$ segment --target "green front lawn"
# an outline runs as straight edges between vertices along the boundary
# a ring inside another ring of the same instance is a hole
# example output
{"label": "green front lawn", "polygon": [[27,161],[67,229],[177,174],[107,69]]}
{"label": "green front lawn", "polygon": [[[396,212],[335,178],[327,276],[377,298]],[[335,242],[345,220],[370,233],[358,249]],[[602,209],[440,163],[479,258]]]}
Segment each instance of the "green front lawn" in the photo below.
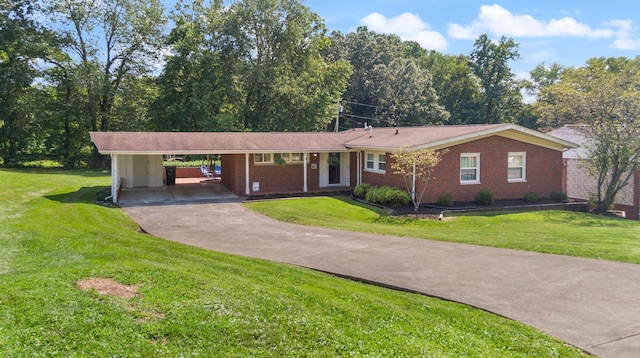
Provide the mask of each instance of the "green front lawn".
{"label": "green front lawn", "polygon": [[581,213],[560,211],[544,211],[509,213],[462,214],[439,221],[389,216],[388,211],[356,202],[347,197],[316,197],[287,200],[252,202],[244,204],[249,208],[282,221],[338,229],[439,240],[574,256],[634,263],[640,263],[640,222]]}
{"label": "green front lawn", "polygon": [[[167,356],[283,356],[418,356],[453,357],[584,356],[581,352],[527,326],[462,305],[349,281],[304,269],[253,259],[218,253],[182,245],[139,233],[136,225],[119,209],[93,204],[93,197],[110,183],[108,175],[99,171],[26,170],[0,170],[0,350],[2,357]],[[78,281],[89,278],[110,278],[135,287],[139,294],[132,298],[104,295],[92,290],[87,291],[77,288]]]}

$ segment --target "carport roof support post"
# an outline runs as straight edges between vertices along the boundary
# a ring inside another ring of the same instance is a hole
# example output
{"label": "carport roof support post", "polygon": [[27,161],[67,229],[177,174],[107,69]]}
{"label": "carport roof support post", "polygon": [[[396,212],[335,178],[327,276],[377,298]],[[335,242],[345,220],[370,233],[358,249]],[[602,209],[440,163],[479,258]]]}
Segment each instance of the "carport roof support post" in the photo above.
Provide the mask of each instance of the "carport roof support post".
{"label": "carport roof support post", "polygon": [[120,157],[116,154],[111,154],[111,169],[112,173],[111,180],[112,178],[111,191],[112,201],[113,203],[117,203],[119,198],[118,197],[119,174],[118,171],[118,157]]}

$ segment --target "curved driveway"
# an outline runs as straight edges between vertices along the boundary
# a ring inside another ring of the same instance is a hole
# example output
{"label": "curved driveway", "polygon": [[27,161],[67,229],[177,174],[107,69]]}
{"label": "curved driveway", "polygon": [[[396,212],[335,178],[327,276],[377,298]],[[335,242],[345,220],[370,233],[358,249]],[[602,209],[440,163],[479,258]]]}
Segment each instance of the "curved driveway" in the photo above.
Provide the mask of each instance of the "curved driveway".
{"label": "curved driveway", "polygon": [[124,211],[150,234],[170,240],[217,251],[287,263],[422,293],[475,306],[530,325],[594,354],[604,357],[640,357],[640,265],[629,264],[434,241],[331,230],[283,223],[245,209],[240,202],[201,204],[123,207]]}

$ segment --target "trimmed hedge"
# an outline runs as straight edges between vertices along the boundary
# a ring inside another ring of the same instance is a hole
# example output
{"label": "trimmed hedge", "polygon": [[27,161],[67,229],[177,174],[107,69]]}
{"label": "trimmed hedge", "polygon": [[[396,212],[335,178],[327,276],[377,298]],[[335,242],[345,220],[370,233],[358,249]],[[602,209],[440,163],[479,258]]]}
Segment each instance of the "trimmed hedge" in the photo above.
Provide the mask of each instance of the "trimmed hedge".
{"label": "trimmed hedge", "polygon": [[353,191],[354,196],[364,199],[367,193],[371,188],[372,186],[367,183],[363,183],[356,186]]}
{"label": "trimmed hedge", "polygon": [[525,201],[534,203],[538,201],[538,197],[536,193],[532,191],[532,192],[527,193],[524,197],[524,199]]}
{"label": "trimmed hedge", "polygon": [[493,192],[489,189],[481,189],[475,196],[475,201],[478,205],[487,206],[488,206],[494,203],[494,199]]}
{"label": "trimmed hedge", "polygon": [[408,205],[411,201],[409,194],[405,191],[395,187],[382,186],[384,187],[372,187],[366,192],[365,196],[365,200],[372,203],[395,207]]}
{"label": "trimmed hedge", "polygon": [[454,202],[453,198],[451,194],[446,192],[439,195],[436,205],[444,207],[449,207],[453,206]]}
{"label": "trimmed hedge", "polygon": [[553,201],[562,202],[566,201],[568,198],[567,194],[561,191],[554,191],[550,193],[550,197]]}

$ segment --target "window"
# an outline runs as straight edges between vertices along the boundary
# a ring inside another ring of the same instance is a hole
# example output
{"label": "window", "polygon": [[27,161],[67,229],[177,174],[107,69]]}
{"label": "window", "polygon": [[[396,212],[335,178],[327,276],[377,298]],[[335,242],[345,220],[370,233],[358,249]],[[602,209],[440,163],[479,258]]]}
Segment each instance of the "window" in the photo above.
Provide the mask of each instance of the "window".
{"label": "window", "polygon": [[290,157],[292,162],[302,162],[304,158],[302,153],[291,153]]}
{"label": "window", "polygon": [[254,156],[254,163],[259,164],[272,164],[281,158],[285,160],[285,162],[290,163],[303,162],[303,153],[255,153]]}
{"label": "window", "polygon": [[378,170],[384,172],[386,169],[386,154],[379,154],[378,157]]}
{"label": "window", "polygon": [[366,165],[366,169],[368,169],[373,170],[375,167],[375,155],[372,153],[367,153],[366,156],[367,156]]}
{"label": "window", "polygon": [[254,162],[257,163],[272,163],[273,161],[271,153],[257,153],[255,154],[254,155]]}
{"label": "window", "polygon": [[384,174],[386,171],[386,153],[375,153],[367,152],[366,155],[365,170],[367,171],[379,173]]}
{"label": "window", "polygon": [[508,182],[519,182],[526,181],[526,153],[522,152],[512,152],[508,154]]}
{"label": "window", "polygon": [[290,154],[288,153],[274,153],[274,162],[275,162],[280,158],[288,162],[290,161]]}
{"label": "window", "polygon": [[460,184],[476,184],[480,183],[480,153],[462,153],[460,156]]}

